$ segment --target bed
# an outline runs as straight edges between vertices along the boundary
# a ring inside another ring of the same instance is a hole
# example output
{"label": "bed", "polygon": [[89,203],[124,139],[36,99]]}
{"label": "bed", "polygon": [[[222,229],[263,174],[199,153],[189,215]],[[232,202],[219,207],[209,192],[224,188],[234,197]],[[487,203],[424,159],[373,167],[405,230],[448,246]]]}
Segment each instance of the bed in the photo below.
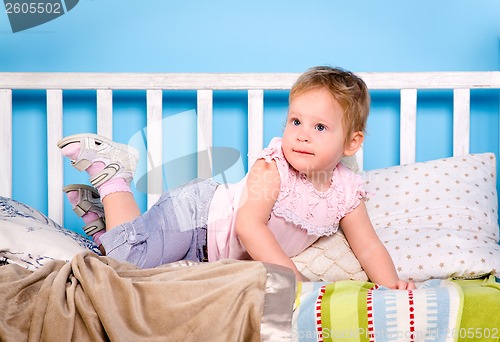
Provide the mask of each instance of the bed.
{"label": "bed", "polygon": [[[65,228],[63,189],[66,165],[55,143],[63,136],[64,108],[63,91],[74,90],[96,92],[97,133],[113,137],[114,93],[125,91],[145,91],[146,130],[139,126],[144,171],[134,180],[136,188],[143,187],[147,208],[156,201],[165,185],[162,173],[166,137],[163,129],[164,93],[168,91],[193,91],[196,95],[196,107],[193,111],[196,124],[196,142],[192,172],[197,177],[228,176],[217,168],[217,156],[232,152],[213,145],[214,93],[221,91],[244,91],[246,99],[248,159],[242,163],[246,168],[253,163],[252,156],[264,146],[265,95],[269,91],[287,91],[299,74],[189,74],[57,73],[0,73],[0,218],[0,340],[5,341],[127,340],[300,341],[500,341],[500,257],[497,184],[497,150],[470,152],[470,132],[471,92],[486,91],[493,100],[493,115],[500,116],[500,72],[474,72],[359,73],[372,92],[396,92],[400,103],[399,164],[365,170],[363,150],[344,162],[362,175],[367,193],[367,208],[378,234],[392,256],[400,277],[414,280],[419,287],[412,291],[391,290],[370,282],[352,254],[342,232],[321,239],[292,260],[311,281],[297,283],[288,269],[258,262],[226,260],[210,263],[180,262],[145,270],[100,255],[96,245],[73,229]],[[46,210],[42,211],[12,197],[17,174],[13,167],[14,149],[13,115],[16,111],[15,92],[24,90],[43,90],[46,111],[47,181],[39,184],[47,198]],[[433,159],[417,161],[416,142],[418,95],[423,90],[446,90],[453,93],[453,153]]]}

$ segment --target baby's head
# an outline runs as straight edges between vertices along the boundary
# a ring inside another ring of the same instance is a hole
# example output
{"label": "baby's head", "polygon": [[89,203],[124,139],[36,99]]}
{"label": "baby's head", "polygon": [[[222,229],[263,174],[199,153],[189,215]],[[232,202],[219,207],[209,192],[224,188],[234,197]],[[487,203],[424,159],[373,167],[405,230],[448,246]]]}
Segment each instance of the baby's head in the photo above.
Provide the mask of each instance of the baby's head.
{"label": "baby's head", "polygon": [[301,95],[310,90],[321,88],[327,89],[345,111],[342,120],[346,136],[346,141],[355,132],[359,131],[364,133],[365,131],[370,105],[370,98],[367,86],[362,79],[351,72],[342,69],[325,66],[318,66],[309,69],[300,76],[292,87],[289,98],[289,103],[297,96]]}

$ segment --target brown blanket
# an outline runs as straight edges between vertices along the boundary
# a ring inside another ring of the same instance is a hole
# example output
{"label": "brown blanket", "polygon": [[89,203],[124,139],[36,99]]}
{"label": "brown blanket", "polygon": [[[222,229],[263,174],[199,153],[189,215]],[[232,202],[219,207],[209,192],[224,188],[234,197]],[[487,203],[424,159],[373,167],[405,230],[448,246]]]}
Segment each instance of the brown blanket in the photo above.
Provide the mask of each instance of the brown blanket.
{"label": "brown blanket", "polygon": [[118,262],[108,257],[99,257],[92,253],[84,253],[76,256],[70,263],[55,261],[36,271],[28,271],[16,265],[0,266],[0,341],[143,341],[258,341],[267,339],[277,341],[290,339],[292,310],[295,293],[295,280],[292,272],[282,267],[255,262],[224,260],[212,263],[194,263],[180,262],[152,269],[141,270],[131,264]]}

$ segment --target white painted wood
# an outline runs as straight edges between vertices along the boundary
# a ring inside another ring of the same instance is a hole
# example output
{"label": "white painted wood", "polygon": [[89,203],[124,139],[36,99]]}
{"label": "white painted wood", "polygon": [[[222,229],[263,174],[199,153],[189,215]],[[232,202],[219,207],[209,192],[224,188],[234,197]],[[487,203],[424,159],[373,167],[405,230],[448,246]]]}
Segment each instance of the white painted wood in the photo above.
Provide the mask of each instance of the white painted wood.
{"label": "white painted wood", "polygon": [[[198,152],[203,152],[198,154],[198,177],[202,179],[212,178],[212,170],[213,168],[212,157],[210,149],[213,145],[212,135],[213,107],[213,94],[212,90],[197,90],[197,140]],[[208,164],[206,166],[205,151],[208,151]]]}
{"label": "white painted wood", "polygon": [[246,73],[4,73],[0,73],[0,84],[5,84],[5,88],[16,89],[45,89],[59,87],[66,89],[127,89],[144,90],[153,89],[176,90],[210,90],[233,89],[247,90],[252,89],[289,89],[299,75],[298,73],[262,73],[258,74]]}
{"label": "white painted wood", "polygon": [[63,186],[63,157],[56,143],[62,138],[63,108],[63,95],[61,89],[49,89],[47,92],[47,130],[48,176],[48,216],[54,220],[58,224],[63,225],[63,194],[62,190]]}
{"label": "white painted wood", "polygon": [[147,157],[148,168],[147,185],[148,190],[147,197],[147,207],[150,208],[160,197],[163,190],[162,157],[162,143],[163,139],[162,124],[162,117],[163,107],[161,90],[148,90],[147,93]]}
{"label": "white painted wood", "polygon": [[500,72],[494,71],[492,72],[380,72],[358,73],[366,83],[369,88],[374,89],[442,89],[465,88],[500,88]]}
{"label": "white painted wood", "polygon": [[13,145],[12,138],[12,91],[9,89],[0,89],[0,160],[1,158],[0,167],[0,196],[8,197],[12,197],[12,149]]}
{"label": "white painted wood", "polygon": [[363,171],[364,169],[364,158],[363,145],[361,145],[360,149],[356,152],[355,156],[359,171]]}
{"label": "white painted wood", "polygon": [[97,133],[110,139],[113,139],[112,131],[113,109],[112,90],[108,89],[101,89],[97,91]]}
{"label": "white painted wood", "polygon": [[453,106],[453,155],[455,156],[469,153],[470,141],[470,89],[454,89]]}
{"label": "white painted wood", "polygon": [[263,121],[264,107],[264,94],[263,90],[249,90],[248,93],[248,170],[252,166],[256,159],[255,156],[263,147],[263,129],[264,125]]}
{"label": "white painted wood", "polygon": [[417,89],[401,89],[400,130],[400,164],[405,164],[414,163],[416,158],[416,122],[417,100]]}
{"label": "white painted wood", "polygon": [[[0,72],[0,84],[7,89],[49,89],[53,88],[70,89],[175,89],[207,89],[211,90],[228,89],[258,90],[289,89],[300,74],[296,73],[12,73]],[[500,71],[489,71],[487,72],[361,72],[357,73],[366,83],[370,89],[401,89],[405,88],[428,89],[481,88],[500,88]]]}

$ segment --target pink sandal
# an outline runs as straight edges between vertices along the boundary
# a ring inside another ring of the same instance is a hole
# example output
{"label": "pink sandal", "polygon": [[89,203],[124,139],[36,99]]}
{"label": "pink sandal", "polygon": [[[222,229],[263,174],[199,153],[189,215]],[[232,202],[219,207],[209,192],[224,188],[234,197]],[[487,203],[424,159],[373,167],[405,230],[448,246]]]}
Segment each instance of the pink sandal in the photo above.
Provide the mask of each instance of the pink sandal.
{"label": "pink sandal", "polygon": [[132,180],[139,157],[139,151],[128,145],[118,143],[97,134],[84,133],[82,134],[77,134],[66,137],[60,140],[57,144],[60,149],[72,143],[80,143],[80,151],[76,160],[72,160],[72,165],[80,171],[85,170],[95,162],[101,162],[105,165],[104,169],[92,176],[90,180],[93,186],[98,187],[108,180],[117,177],[124,178],[128,183]]}

